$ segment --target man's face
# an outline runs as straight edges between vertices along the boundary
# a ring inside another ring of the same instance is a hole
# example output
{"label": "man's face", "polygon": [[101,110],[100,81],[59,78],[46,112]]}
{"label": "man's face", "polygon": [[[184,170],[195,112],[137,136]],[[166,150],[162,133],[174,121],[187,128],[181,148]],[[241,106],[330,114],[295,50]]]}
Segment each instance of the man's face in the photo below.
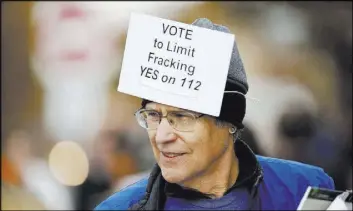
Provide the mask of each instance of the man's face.
{"label": "man's face", "polygon": [[[176,183],[181,184],[189,182],[201,175],[207,174],[216,165],[218,160],[225,151],[230,143],[228,128],[226,127],[222,128],[215,125],[215,120],[207,116],[203,116],[197,119],[192,131],[188,132],[181,132],[173,128],[168,122],[166,118],[162,118],[161,122],[157,129],[152,130],[150,129],[147,130],[154,154],[156,160],[161,169],[164,179],[171,183]],[[181,111],[181,109],[160,104],[154,103],[148,103],[145,109],[151,109],[160,112],[165,116],[168,112],[175,111]]]}

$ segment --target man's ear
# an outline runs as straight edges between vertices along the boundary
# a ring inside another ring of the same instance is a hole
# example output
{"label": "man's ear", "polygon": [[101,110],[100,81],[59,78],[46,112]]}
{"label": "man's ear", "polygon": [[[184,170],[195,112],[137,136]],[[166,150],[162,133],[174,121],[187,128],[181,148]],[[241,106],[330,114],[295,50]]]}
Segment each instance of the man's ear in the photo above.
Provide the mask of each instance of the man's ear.
{"label": "man's ear", "polygon": [[235,126],[231,126],[229,129],[229,133],[233,135],[236,133],[237,129]]}

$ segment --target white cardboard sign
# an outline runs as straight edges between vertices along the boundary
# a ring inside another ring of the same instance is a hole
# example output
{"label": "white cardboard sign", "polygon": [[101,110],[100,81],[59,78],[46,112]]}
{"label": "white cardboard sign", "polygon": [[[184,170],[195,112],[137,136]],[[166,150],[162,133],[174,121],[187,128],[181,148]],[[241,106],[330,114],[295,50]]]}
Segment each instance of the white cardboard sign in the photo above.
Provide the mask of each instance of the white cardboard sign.
{"label": "white cardboard sign", "polygon": [[160,103],[180,108],[215,116],[219,116],[232,51],[234,42],[234,35],[169,20],[159,18],[147,15],[131,13],[130,21],[118,89],[121,92]]}

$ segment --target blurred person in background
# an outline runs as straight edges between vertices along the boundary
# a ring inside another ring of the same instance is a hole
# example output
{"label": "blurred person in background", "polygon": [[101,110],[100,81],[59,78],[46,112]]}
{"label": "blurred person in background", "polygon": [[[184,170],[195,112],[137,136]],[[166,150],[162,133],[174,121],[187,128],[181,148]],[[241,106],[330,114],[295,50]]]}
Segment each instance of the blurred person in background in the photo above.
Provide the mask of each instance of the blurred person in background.
{"label": "blurred person in background", "polygon": [[312,113],[308,110],[303,108],[299,105],[291,106],[282,114],[278,123],[278,132],[280,143],[278,143],[281,147],[277,154],[277,156],[283,159],[289,159],[318,166],[325,169],[332,177],[334,179],[336,188],[340,190],[343,190],[347,188],[346,179],[349,175],[349,170],[347,173],[346,168],[351,168],[347,154],[348,148],[340,142],[341,138],[336,128],[329,128],[329,124],[321,121],[319,117]]}
{"label": "blurred person in background", "polygon": [[[315,42],[319,47],[329,53],[332,57],[336,68],[335,77],[337,89],[336,94],[338,109],[334,116],[329,119],[323,118],[327,114],[315,115],[308,111],[302,109],[300,105],[292,106],[286,113],[282,114],[281,120],[278,126],[278,130],[283,147],[279,153],[281,158],[287,159],[291,159],[319,166],[325,169],[334,179],[336,188],[342,190],[351,188],[351,183],[352,177],[350,172],[352,168],[352,93],[352,31],[345,27],[340,28],[338,25],[330,25],[330,22],[324,24],[317,21],[316,27],[320,27],[320,34],[326,34],[323,36],[316,36],[319,38]],[[331,15],[334,21],[341,19],[340,16]],[[321,17],[317,19],[322,21]]]}
{"label": "blurred person in background", "polygon": [[[309,150],[308,147],[313,139],[317,131],[316,118],[315,120],[314,114],[310,113],[310,111],[304,109],[300,109],[300,105],[290,107],[281,115],[279,119],[278,126],[279,140],[281,140],[281,151],[277,153],[280,158],[295,160],[302,162],[308,162],[308,156],[315,156],[315,153],[311,153],[312,149]],[[327,155],[328,159],[332,159],[332,156]]]}
{"label": "blurred person in background", "polygon": [[[338,187],[352,189],[352,169],[353,165],[352,158],[352,30],[350,30],[350,34],[343,39],[339,39],[335,44],[333,50],[333,54],[336,59],[339,72],[338,73],[338,83],[339,89],[338,93],[341,107],[342,117],[342,122],[339,126],[340,131],[339,135],[340,139],[343,139],[343,146],[340,147],[342,156],[339,156],[340,160],[339,163],[350,169],[348,174],[342,174],[342,169],[337,167],[340,165],[336,165],[335,173],[338,183]],[[352,9],[352,4],[350,6]]]}
{"label": "blurred person in background", "polygon": [[[337,174],[336,170],[337,168],[337,163],[341,163],[341,149],[336,140],[338,139],[334,131],[330,130],[329,128],[325,128],[325,125],[314,114],[298,105],[289,108],[280,118],[278,125],[279,138],[281,147],[281,151],[277,154],[284,159],[290,159],[318,166],[324,168],[334,179],[336,188],[341,189],[345,189],[341,185],[343,181]],[[345,175],[345,172],[340,171],[339,175]]]}
{"label": "blurred person in background", "polygon": [[115,184],[119,182],[122,177],[133,174],[137,172],[137,167],[135,159],[129,151],[127,151],[127,141],[122,131],[104,130],[98,136],[98,137],[94,143],[93,154],[90,163],[89,174],[84,183],[76,187],[75,186],[77,200],[76,209],[81,210],[92,210],[97,203],[101,201],[101,200],[115,191]]}
{"label": "blurred person in background", "polygon": [[[308,15],[312,16],[313,35],[314,39],[312,41],[318,48],[326,54],[330,54],[335,67],[333,79],[335,83],[332,88],[336,90],[334,94],[337,105],[337,110],[330,119],[325,119],[321,118],[317,125],[317,134],[315,137],[315,145],[320,153],[314,162],[320,162],[320,166],[328,167],[327,169],[335,180],[336,189],[347,189],[351,188],[351,182],[346,182],[352,180],[351,174],[349,173],[352,169],[352,85],[352,2],[338,2],[325,2],[325,4],[317,2],[308,4],[302,4],[301,7],[305,8],[309,11],[313,11]],[[325,153],[327,153],[333,160],[326,159]],[[322,116],[326,116],[324,112]],[[325,12],[326,15],[322,16]],[[327,163],[323,162],[324,159]]]}
{"label": "blurred person in background", "polygon": [[[157,163],[150,174],[149,178],[143,179],[116,193],[97,206],[95,210],[170,210],[178,210],[182,209],[195,210],[205,209],[212,210],[224,209],[233,210],[254,210],[271,209],[275,210],[296,209],[308,186],[315,186],[331,189],[335,189],[333,181],[321,168],[294,162],[260,156],[256,156],[245,142],[239,139],[239,134],[244,127],[242,123],[246,109],[245,95],[248,90],[246,75],[236,44],[234,43],[233,51],[225,89],[238,92],[231,94],[224,94],[220,116],[216,118],[209,116],[153,102],[143,99],[141,109],[135,113],[138,123],[147,130]],[[207,19],[197,19],[193,25],[223,32],[230,33],[228,28],[213,23]]]}

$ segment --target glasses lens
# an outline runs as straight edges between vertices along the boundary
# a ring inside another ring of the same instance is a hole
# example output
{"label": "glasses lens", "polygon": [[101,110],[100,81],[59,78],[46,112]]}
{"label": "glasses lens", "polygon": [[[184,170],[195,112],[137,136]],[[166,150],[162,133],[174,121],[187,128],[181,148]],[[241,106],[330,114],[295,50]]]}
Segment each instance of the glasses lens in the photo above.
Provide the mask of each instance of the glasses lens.
{"label": "glasses lens", "polygon": [[176,130],[183,131],[192,131],[196,122],[196,119],[194,115],[188,112],[172,112],[168,114],[168,120],[172,127],[173,126]]}
{"label": "glasses lens", "polygon": [[158,126],[160,122],[160,116],[158,112],[150,110],[141,110],[136,113],[136,116],[137,120],[141,127],[148,129],[156,129]]}

